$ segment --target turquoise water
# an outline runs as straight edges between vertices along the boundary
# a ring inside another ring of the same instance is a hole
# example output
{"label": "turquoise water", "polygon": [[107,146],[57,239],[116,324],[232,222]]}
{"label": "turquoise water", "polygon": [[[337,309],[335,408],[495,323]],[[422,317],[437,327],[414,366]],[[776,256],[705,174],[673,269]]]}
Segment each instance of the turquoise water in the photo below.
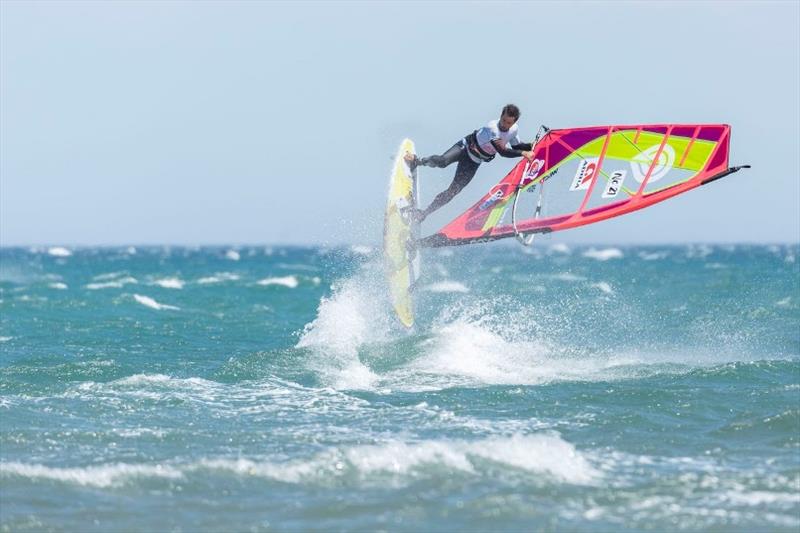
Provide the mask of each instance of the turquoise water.
{"label": "turquoise water", "polygon": [[269,530],[757,530],[796,531],[800,526],[800,279],[798,246],[534,247],[491,245],[425,251],[416,330],[407,334],[396,325],[383,291],[379,251],[363,247],[334,249],[286,247],[200,248],[0,249],[0,526],[4,531]]}

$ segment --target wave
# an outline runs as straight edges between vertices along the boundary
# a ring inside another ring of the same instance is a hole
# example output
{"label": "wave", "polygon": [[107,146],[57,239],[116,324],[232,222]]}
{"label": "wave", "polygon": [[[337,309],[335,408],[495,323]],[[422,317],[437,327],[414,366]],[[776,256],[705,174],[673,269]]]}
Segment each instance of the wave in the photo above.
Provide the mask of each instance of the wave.
{"label": "wave", "polygon": [[124,271],[117,271],[113,272],[105,273],[97,275],[92,277],[92,281],[105,281],[121,277],[127,275],[128,273]]}
{"label": "wave", "polygon": [[210,276],[199,278],[197,281],[198,284],[211,284],[220,283],[228,281],[238,281],[241,277],[237,274],[226,272],[221,272]]}
{"label": "wave", "polygon": [[136,294],[132,295],[136,301],[141,304],[147,307],[157,310],[179,310],[180,308],[172,305],[162,304],[151,298],[147,296]]}
{"label": "wave", "polygon": [[638,253],[638,257],[645,261],[655,261],[662,260],[666,258],[670,255],[669,252],[663,251],[665,252],[643,252]]}
{"label": "wave", "polygon": [[591,248],[583,253],[583,257],[594,259],[600,261],[607,261],[611,259],[619,259],[624,257],[623,252],[618,248],[613,248],[599,249]]}
{"label": "wave", "polygon": [[551,253],[557,253],[567,255],[571,253],[571,250],[569,246],[563,243],[557,243],[552,245],[547,249]]}
{"label": "wave", "polygon": [[54,246],[56,247],[50,247],[47,251],[48,255],[55,257],[69,257],[74,254],[68,249],[64,247]]}
{"label": "wave", "polygon": [[121,288],[129,284],[137,284],[138,280],[135,278],[130,276],[126,276],[128,277],[113,279],[110,281],[106,281],[90,283],[85,286],[86,289],[93,290],[98,290],[110,288]]}
{"label": "wave", "polygon": [[289,276],[281,277],[272,277],[263,279],[258,281],[257,284],[263,286],[267,286],[274,285],[283,286],[289,288],[296,288],[299,284],[297,277],[293,275]]}
{"label": "wave", "polygon": [[83,486],[91,486],[100,488],[117,487],[131,482],[140,478],[151,478],[180,479],[184,473],[176,467],[159,464],[130,464],[120,463],[94,466],[76,467],[51,467],[39,464],[29,464],[17,462],[0,462],[0,476],[5,477],[13,476],[36,480],[48,480]]}
{"label": "wave", "polygon": [[285,483],[311,485],[329,485],[333,483],[344,483],[358,486],[391,484],[400,485],[424,479],[442,479],[457,474],[475,477],[489,476],[499,466],[526,474],[535,474],[537,483],[545,479],[557,484],[594,485],[604,476],[584,455],[557,434],[517,434],[472,440],[433,440],[414,442],[395,440],[369,445],[342,446],[324,451],[308,458],[291,461],[277,461],[243,458],[206,458],[186,463],[127,464],[119,463],[78,467],[57,467],[16,462],[0,462],[0,476],[54,481],[68,484],[101,488],[120,487],[144,478],[173,480],[184,479],[202,472],[216,472],[244,478],[261,477]]}
{"label": "wave", "polygon": [[388,341],[397,330],[396,321],[386,296],[382,267],[377,260],[363,265],[355,275],[334,286],[331,296],[323,298],[318,306],[316,318],[305,326],[296,347],[311,352],[311,369],[319,375],[324,382],[338,389],[357,388],[370,388],[377,379],[377,375],[359,359],[359,349],[366,344]]}
{"label": "wave", "polygon": [[163,288],[174,289],[183,289],[185,282],[179,278],[173,277],[168,278],[164,278],[153,281],[153,284],[159,286]]}

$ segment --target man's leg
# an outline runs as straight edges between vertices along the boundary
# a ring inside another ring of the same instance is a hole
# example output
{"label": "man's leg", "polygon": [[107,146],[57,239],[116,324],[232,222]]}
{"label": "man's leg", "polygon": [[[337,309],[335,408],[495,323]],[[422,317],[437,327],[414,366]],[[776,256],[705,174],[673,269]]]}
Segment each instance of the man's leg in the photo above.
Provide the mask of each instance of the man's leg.
{"label": "man's leg", "polygon": [[444,153],[440,155],[434,155],[417,159],[417,166],[426,166],[440,168],[444,168],[448,166],[459,159],[464,149],[460,142],[455,144]]}
{"label": "man's leg", "polygon": [[[473,178],[480,164],[471,160],[464,150],[460,157],[454,178],[449,187],[444,191],[438,194],[430,205],[425,210],[421,211],[417,217],[420,222],[430,214],[447,203],[461,191]],[[451,151],[448,151],[445,155]]]}

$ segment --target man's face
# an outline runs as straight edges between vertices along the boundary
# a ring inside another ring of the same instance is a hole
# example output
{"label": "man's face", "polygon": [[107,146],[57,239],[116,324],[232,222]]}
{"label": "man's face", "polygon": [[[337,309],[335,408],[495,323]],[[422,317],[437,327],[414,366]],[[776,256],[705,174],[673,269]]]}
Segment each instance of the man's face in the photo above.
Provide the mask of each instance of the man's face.
{"label": "man's face", "polygon": [[507,115],[503,114],[500,119],[498,126],[501,131],[506,132],[516,123],[517,119]]}

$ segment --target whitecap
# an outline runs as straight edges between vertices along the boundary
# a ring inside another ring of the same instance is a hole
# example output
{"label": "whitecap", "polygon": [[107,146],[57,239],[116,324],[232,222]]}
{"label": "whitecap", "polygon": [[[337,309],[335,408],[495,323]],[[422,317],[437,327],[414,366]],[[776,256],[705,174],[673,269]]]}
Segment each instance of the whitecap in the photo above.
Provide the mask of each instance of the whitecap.
{"label": "whitecap", "polygon": [[39,464],[30,464],[15,462],[1,462],[0,467],[0,473],[3,477],[16,476],[32,479],[44,479],[79,485],[103,488],[122,485],[136,478],[149,477],[176,479],[183,477],[182,471],[174,467],[158,464],[129,464],[121,463],[80,467],[50,467]]}
{"label": "whitecap", "polygon": [[234,250],[227,250],[225,254],[226,258],[232,261],[239,261],[241,256],[240,256],[239,252],[238,252]]}
{"label": "whitecap", "polygon": [[584,257],[594,259],[600,261],[606,261],[612,259],[618,259],[624,256],[623,252],[618,248],[613,248],[599,249],[591,248],[582,254]]}
{"label": "whitecap", "polygon": [[557,243],[549,246],[549,251],[553,253],[570,254],[571,250],[569,246],[563,243]]}
{"label": "whitecap", "polygon": [[65,283],[61,282],[56,282],[48,284],[48,288],[49,287],[53,289],[64,290],[68,289],[68,287]]}
{"label": "whitecap", "polygon": [[173,277],[171,278],[165,278],[154,281],[153,283],[163,288],[174,289],[183,289],[185,282],[178,278]]}
{"label": "whitecap", "polygon": [[227,281],[236,281],[240,279],[240,276],[236,274],[225,272],[221,273],[218,273],[212,276],[204,277],[197,280],[197,284],[210,284],[219,283]]}
{"label": "whitecap", "polygon": [[157,310],[179,310],[179,308],[171,305],[162,304],[147,296],[137,294],[132,295],[136,301],[141,304],[147,307]]}
{"label": "whitecap", "polygon": [[68,257],[72,255],[72,252],[68,249],[64,247],[55,246],[48,248],[48,254],[55,257]]}
{"label": "whitecap", "polygon": [[669,252],[641,252],[637,255],[643,260],[648,261],[662,260],[669,256]]}
{"label": "whitecap", "polygon": [[257,284],[263,286],[277,285],[286,287],[291,288],[296,288],[299,283],[297,278],[293,275],[291,276],[266,278],[258,281]]}
{"label": "whitecap", "polygon": [[489,475],[496,465],[545,476],[558,482],[579,485],[594,485],[602,478],[602,473],[596,468],[570,443],[555,434],[543,434],[527,435],[515,434],[510,436],[485,438],[474,441],[458,440],[434,440],[418,442],[406,442],[394,440],[378,444],[353,446],[322,452],[308,459],[283,462],[256,461],[244,458],[230,459],[225,458],[201,460],[196,468],[227,471],[242,476],[265,477],[289,483],[329,483],[332,476],[355,477],[362,481],[384,483],[388,474],[396,482],[412,481],[427,476],[434,476],[442,467],[473,476]]}
{"label": "whitecap", "polygon": [[7,342],[13,339],[13,337],[11,336],[0,336],[0,342]]}
{"label": "whitecap", "polygon": [[87,284],[86,288],[90,290],[97,290],[111,288],[120,288],[128,284],[135,284],[139,282],[133,277],[128,276],[126,277],[112,280],[112,281],[92,283]]}
{"label": "whitecap", "polygon": [[120,277],[128,273],[123,271],[119,271],[117,272],[113,272],[100,274],[92,277],[92,281],[104,281],[109,280]]}
{"label": "whitecap", "polygon": [[736,505],[759,506],[773,506],[782,504],[791,505],[796,505],[800,504],[800,493],[792,492],[752,491],[731,490],[723,495],[724,499]]}
{"label": "whitecap", "polygon": [[704,258],[713,253],[713,248],[708,245],[689,245],[686,255],[689,258]]}

